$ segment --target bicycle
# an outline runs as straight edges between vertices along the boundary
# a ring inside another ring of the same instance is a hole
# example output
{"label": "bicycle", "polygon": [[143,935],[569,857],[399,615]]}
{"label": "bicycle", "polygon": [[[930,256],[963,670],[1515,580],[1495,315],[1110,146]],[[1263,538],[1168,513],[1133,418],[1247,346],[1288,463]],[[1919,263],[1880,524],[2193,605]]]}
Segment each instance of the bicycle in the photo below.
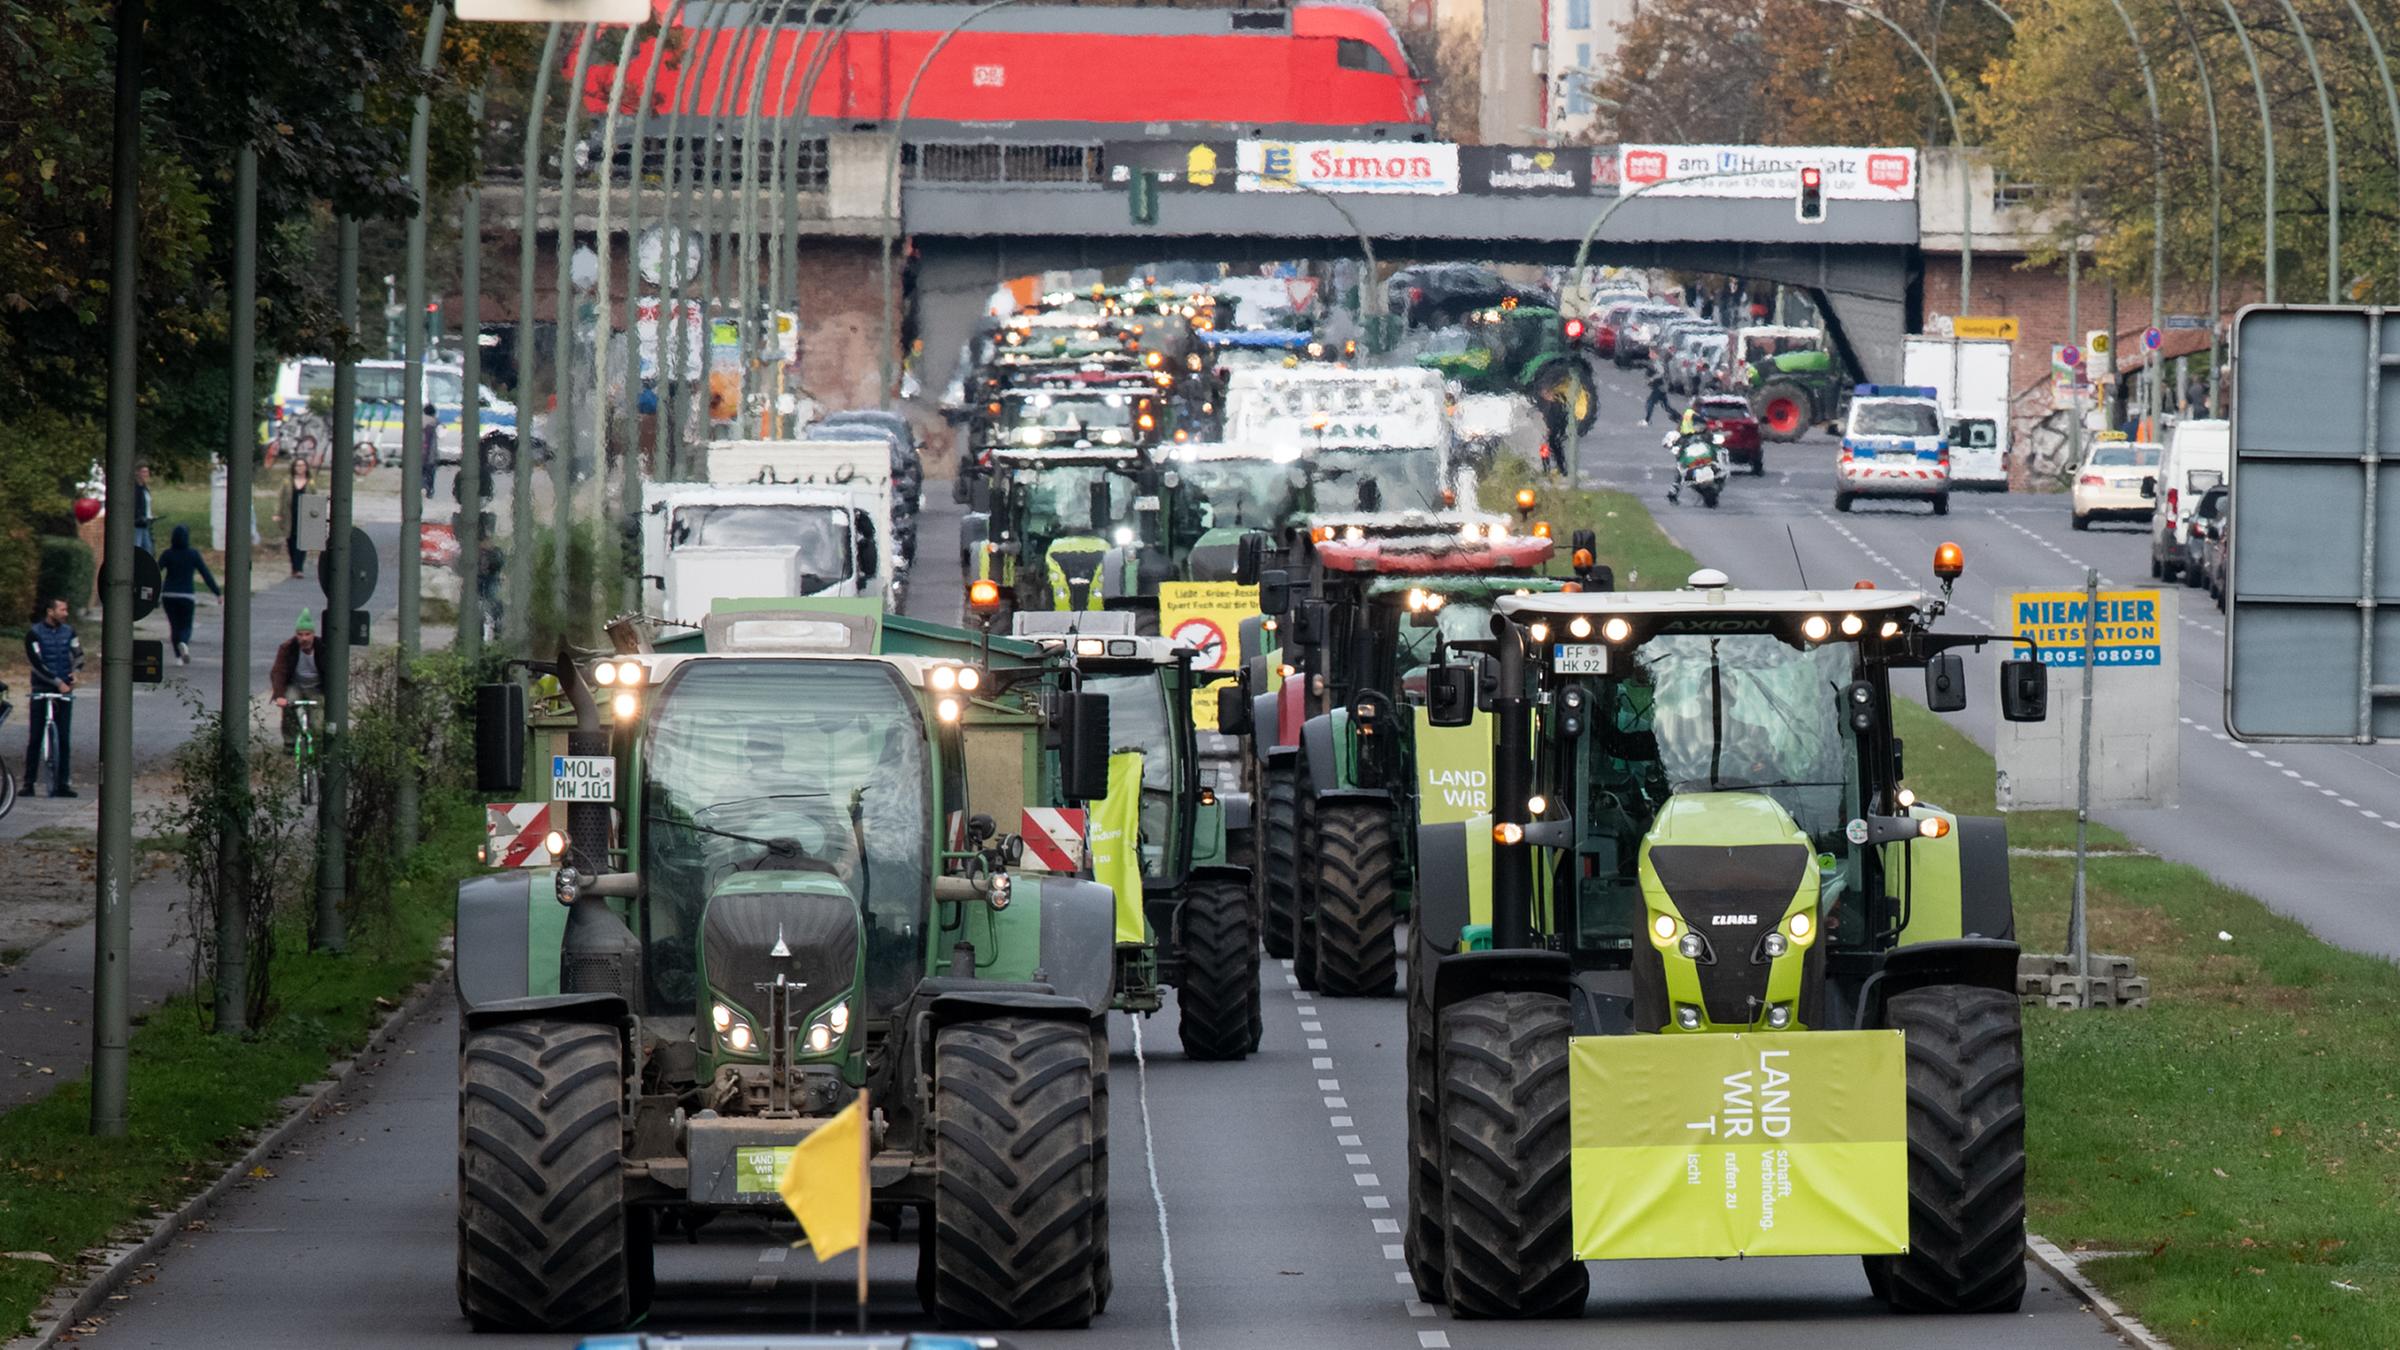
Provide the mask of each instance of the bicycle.
{"label": "bicycle", "polygon": [[289,698],[285,702],[286,707],[297,714],[298,728],[293,747],[301,806],[316,805],[320,774],[318,763],[313,711],[320,706],[320,700]]}
{"label": "bicycle", "polygon": [[[49,772],[55,782],[60,776],[52,766],[60,761],[62,749],[59,743],[61,733],[57,710],[54,706],[43,719],[43,734],[40,751],[29,765],[29,775],[24,787],[27,791],[38,791],[44,774]],[[72,704],[72,694],[37,690],[28,695],[32,700]],[[13,787],[9,794],[11,808],[15,794]]]}

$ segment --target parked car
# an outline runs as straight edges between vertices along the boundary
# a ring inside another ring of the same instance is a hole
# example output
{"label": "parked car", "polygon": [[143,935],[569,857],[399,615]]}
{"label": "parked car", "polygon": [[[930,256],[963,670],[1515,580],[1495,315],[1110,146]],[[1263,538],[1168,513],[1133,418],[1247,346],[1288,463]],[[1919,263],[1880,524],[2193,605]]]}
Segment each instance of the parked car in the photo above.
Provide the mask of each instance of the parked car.
{"label": "parked car", "polygon": [[2070,494],[2072,528],[2086,531],[2094,519],[2123,520],[2148,518],[2152,510],[2152,499],[2144,484],[2155,482],[2164,448],[2156,444],[2130,442],[2120,433],[2110,433],[2092,445],[2075,472]]}
{"label": "parked car", "polygon": [[1711,433],[1723,433],[1723,449],[1731,462],[1748,467],[1753,476],[1763,475],[1763,442],[1759,423],[1745,398],[1731,394],[1701,394],[1695,400],[1694,405]]}
{"label": "parked car", "polygon": [[1587,340],[1596,356],[1611,359],[1615,357],[1620,335],[1636,310],[1649,302],[1643,297],[1621,297],[1596,307],[1592,312],[1587,327]]}
{"label": "parked car", "polygon": [[2232,525],[2230,487],[2222,484],[2206,490],[2196,508],[2191,541],[2187,551],[2186,575],[2196,577],[2221,611],[2225,606],[2226,561],[2229,556]]}
{"label": "parked car", "polygon": [[2165,581],[2184,579],[2194,511],[2207,490],[2227,481],[2230,455],[2230,423],[2221,419],[2193,419],[2178,424],[2170,431],[2154,486],[2150,558],[2153,577]]}
{"label": "parked car", "polygon": [[1719,373],[1730,336],[1719,330],[1694,330],[1682,335],[1668,371],[1669,387],[1676,392],[1697,395],[1719,388]]}
{"label": "parked car", "polygon": [[1669,321],[1690,316],[1687,311],[1678,306],[1661,302],[1648,302],[1635,308],[1618,331],[1612,358],[1620,368],[1641,364],[1650,356],[1659,330]]}

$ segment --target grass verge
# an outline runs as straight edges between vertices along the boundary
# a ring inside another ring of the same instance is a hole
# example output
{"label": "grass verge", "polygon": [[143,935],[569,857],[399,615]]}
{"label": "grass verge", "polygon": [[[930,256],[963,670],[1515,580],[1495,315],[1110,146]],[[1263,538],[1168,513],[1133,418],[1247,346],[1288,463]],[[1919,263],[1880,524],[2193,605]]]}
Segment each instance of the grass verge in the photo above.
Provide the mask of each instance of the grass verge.
{"label": "grass verge", "polygon": [[[2149,1010],[2124,1014],[2027,1009],[2029,1212],[2032,1227],[2067,1249],[2122,1254],[2085,1261],[2083,1269],[2152,1328],[2182,1347],[2387,1347],[2400,1342],[2400,1092],[2392,1047],[2400,1042],[2400,967],[2328,945],[2249,895],[2219,884],[2198,869],[2152,857],[2099,857],[2088,865],[2089,920],[2096,950],[2133,956],[2154,990]],[[1674,586],[1695,564],[1627,493],[1560,489],[1534,480],[1557,537],[1590,527],[1627,588]],[[1912,786],[1927,799],[1973,814],[1994,811],[1992,756],[1915,702],[1897,704]],[[2010,864],[2020,936],[2030,950],[2063,950],[2073,860],[2018,856]],[[2072,845],[2071,812],[2019,812],[2010,817],[2011,843],[2022,849]],[[1502,510],[1525,477],[1521,466],[1495,473],[1485,487],[1485,504]],[[2095,826],[2094,847],[2125,849],[2123,837]]]}
{"label": "grass verge", "polygon": [[[449,795],[426,803],[427,841],[392,888],[389,912],[343,956],[309,953],[300,924],[291,926],[275,959],[279,1014],[264,1032],[249,1038],[220,1037],[206,1031],[194,996],[179,997],[150,1012],[133,1035],[128,1134],[109,1140],[88,1136],[89,1079],[63,1085],[46,1099],[0,1114],[0,1304],[0,1340],[19,1333],[56,1284],[73,1275],[78,1257],[127,1225],[173,1207],[211,1182],[257,1130],[278,1118],[283,1100],[324,1076],[329,1065],[358,1048],[395,1000],[427,974],[450,922],[454,884],[472,865],[481,834],[479,811],[465,796]],[[44,1253],[57,1264],[22,1256]]]}

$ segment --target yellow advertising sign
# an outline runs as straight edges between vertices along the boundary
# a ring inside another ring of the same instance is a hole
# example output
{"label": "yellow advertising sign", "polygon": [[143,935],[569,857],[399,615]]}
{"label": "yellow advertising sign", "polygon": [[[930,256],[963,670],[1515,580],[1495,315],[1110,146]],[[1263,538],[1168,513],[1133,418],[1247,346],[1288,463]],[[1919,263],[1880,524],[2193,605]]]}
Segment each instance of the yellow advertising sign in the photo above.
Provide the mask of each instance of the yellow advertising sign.
{"label": "yellow advertising sign", "polygon": [[1896,1031],[1580,1036],[1569,1047],[1573,1248],[1579,1260],[1901,1253],[1908,1245],[1906,1070],[1903,1036]]}
{"label": "yellow advertising sign", "polygon": [[1237,669],[1239,662],[1239,637],[1241,621],[1259,615],[1256,586],[1229,582],[1165,582],[1159,587],[1160,632],[1196,649],[1195,670]]}
{"label": "yellow advertising sign", "polygon": [[[2098,598],[2096,632],[2090,633],[2096,667],[2157,667],[2163,662],[2160,630],[2161,592],[2154,590],[2100,591]],[[2081,668],[2085,658],[2087,596],[2081,591],[2012,592],[2009,605],[2010,633],[2038,644],[2040,660],[2046,666]]]}
{"label": "yellow advertising sign", "polygon": [[1954,337],[1967,338],[2017,340],[2020,334],[2019,319],[2013,316],[1957,316],[1951,322]]}

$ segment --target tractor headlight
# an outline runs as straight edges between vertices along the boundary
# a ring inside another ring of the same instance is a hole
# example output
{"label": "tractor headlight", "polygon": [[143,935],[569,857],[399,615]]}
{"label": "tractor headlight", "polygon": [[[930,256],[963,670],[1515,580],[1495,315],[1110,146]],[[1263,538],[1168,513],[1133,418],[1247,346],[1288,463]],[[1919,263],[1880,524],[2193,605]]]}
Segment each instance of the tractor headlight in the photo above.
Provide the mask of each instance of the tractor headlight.
{"label": "tractor headlight", "polygon": [[835,1005],[828,1015],[828,1023],[835,1034],[845,1034],[848,1028],[850,1016],[846,1001]]}
{"label": "tractor headlight", "polygon": [[1549,626],[1544,622],[1536,622],[1530,626],[1529,631],[1531,637],[1536,644],[1547,644],[1550,634]]}
{"label": "tractor headlight", "polygon": [[1706,954],[1706,942],[1700,933],[1692,931],[1686,931],[1678,942],[1678,951],[1684,958],[1697,961]]}
{"label": "tractor headlight", "polygon": [[1778,1003],[1769,1008],[1766,1019],[1768,1028],[1778,1030],[1785,1029],[1790,1025],[1792,1018],[1790,1004]]}
{"label": "tractor headlight", "polygon": [[1863,631],[1863,619],[1858,614],[1846,614],[1840,621],[1840,630],[1845,637],[1856,637]]}
{"label": "tractor headlight", "polygon": [[593,668],[592,677],[596,684],[604,687],[612,685],[616,682],[617,674],[616,667],[612,663],[604,661],[599,663]]}
{"label": "tractor headlight", "polygon": [[1803,636],[1810,642],[1823,642],[1831,635],[1831,624],[1825,616],[1812,614],[1806,617],[1802,625]]}
{"label": "tractor headlight", "polygon": [[833,1032],[826,1023],[820,1022],[811,1026],[807,1034],[806,1044],[811,1053],[822,1054],[830,1049],[833,1039]]}
{"label": "tractor headlight", "polygon": [[1879,637],[1885,640],[1890,640],[1898,636],[1900,632],[1900,625],[1897,621],[1885,620],[1879,628]]}
{"label": "tractor headlight", "polygon": [[1115,544],[1120,547],[1126,547],[1135,543],[1136,533],[1130,526],[1120,526],[1115,529],[1113,536]]}
{"label": "tractor headlight", "polygon": [[728,1032],[734,1020],[732,1012],[724,1003],[714,1003],[711,1010],[711,1023],[720,1035]]}
{"label": "tractor headlight", "polygon": [[1816,926],[1815,916],[1805,910],[1792,915],[1786,925],[1793,942],[1805,945],[1812,940]]}
{"label": "tractor headlight", "polygon": [[961,706],[957,698],[945,697],[938,701],[936,709],[938,719],[944,723],[957,723],[961,714]]}
{"label": "tractor headlight", "polygon": [[1592,631],[1592,626],[1588,618],[1581,616],[1577,616],[1569,621],[1569,634],[1580,641],[1590,638]]}
{"label": "tractor headlight", "polygon": [[934,688],[939,691],[948,691],[956,688],[958,684],[958,673],[955,668],[944,666],[937,666],[930,673],[929,679]]}
{"label": "tractor headlight", "polygon": [[1536,793],[1528,799],[1528,815],[1537,818],[1545,814],[1548,804],[1545,796]]}
{"label": "tractor headlight", "polygon": [[1674,941],[1678,931],[1678,922],[1672,915],[1660,913],[1653,916],[1651,927],[1656,942],[1663,943]]}
{"label": "tractor headlight", "polygon": [[1762,940],[1762,950],[1765,956],[1771,959],[1783,957],[1789,949],[1790,942],[1781,931],[1769,931]]}
{"label": "tractor headlight", "polygon": [[615,718],[619,721],[630,721],[638,714],[639,706],[638,696],[630,691],[619,691],[612,701],[612,708]]}
{"label": "tractor headlight", "polygon": [[1630,637],[1631,627],[1629,621],[1622,617],[1611,617],[1602,624],[1602,635],[1606,641],[1613,643],[1622,643]]}
{"label": "tractor headlight", "polygon": [[755,1036],[750,1026],[744,1022],[736,1022],[731,1028],[728,1038],[728,1042],[733,1050],[740,1053],[745,1053],[751,1050],[755,1043]]}
{"label": "tractor headlight", "polygon": [[975,667],[960,668],[956,677],[958,688],[962,691],[971,693],[978,689],[982,681],[981,673]]}
{"label": "tractor headlight", "polygon": [[1696,1031],[1700,1029],[1702,1021],[1700,1009],[1695,1005],[1686,1003],[1676,1005],[1676,1019],[1678,1027],[1687,1031]]}
{"label": "tractor headlight", "polygon": [[1895,795],[1895,800],[1901,809],[1905,810],[1914,806],[1917,800],[1916,796],[1911,789],[1903,787],[1898,789]]}

